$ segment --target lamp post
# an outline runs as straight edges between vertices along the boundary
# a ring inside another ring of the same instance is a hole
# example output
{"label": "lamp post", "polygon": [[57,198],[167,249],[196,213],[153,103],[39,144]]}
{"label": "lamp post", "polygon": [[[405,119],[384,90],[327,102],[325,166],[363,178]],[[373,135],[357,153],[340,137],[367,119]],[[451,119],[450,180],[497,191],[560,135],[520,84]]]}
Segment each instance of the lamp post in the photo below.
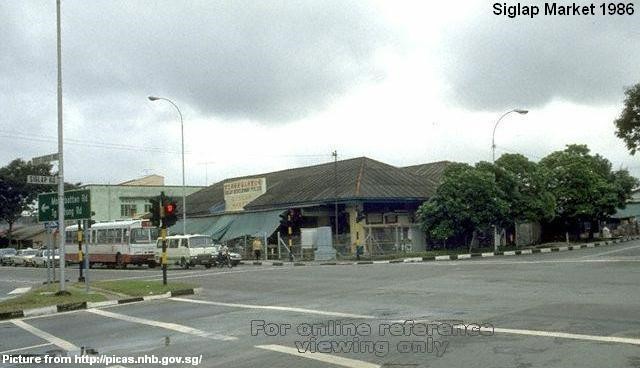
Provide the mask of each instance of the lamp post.
{"label": "lamp post", "polygon": [[174,102],[169,99],[162,97],[150,96],[147,98],[151,101],[164,100],[168,102],[174,106],[178,113],[180,118],[181,130],[181,137],[182,169],[182,202],[183,231],[183,235],[186,235],[186,198],[185,175],[184,136],[184,132],[183,117],[179,108]]}
{"label": "lamp post", "polygon": [[496,149],[495,140],[495,135],[496,129],[501,120],[506,116],[511,113],[516,113],[521,114],[523,115],[528,113],[528,110],[518,109],[515,109],[508,111],[502,115],[500,117],[495,124],[493,131],[492,138],[492,160],[494,164],[495,162],[495,147]]}
{"label": "lamp post", "polygon": [[[496,122],[494,126],[492,137],[492,161],[495,165],[495,147],[496,149],[495,140],[495,135],[496,129],[502,119],[511,113],[517,113],[523,115],[528,113],[528,110],[520,109],[512,109],[502,114]],[[497,226],[493,224],[494,234],[494,251],[497,251],[498,244],[497,239]]]}

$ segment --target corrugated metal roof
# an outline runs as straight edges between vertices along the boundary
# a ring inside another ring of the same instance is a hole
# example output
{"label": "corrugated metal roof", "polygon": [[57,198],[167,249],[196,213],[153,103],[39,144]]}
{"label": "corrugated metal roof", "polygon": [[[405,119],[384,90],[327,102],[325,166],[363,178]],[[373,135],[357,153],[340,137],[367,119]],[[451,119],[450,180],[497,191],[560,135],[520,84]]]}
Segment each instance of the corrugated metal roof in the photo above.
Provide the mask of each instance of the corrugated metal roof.
{"label": "corrugated metal roof", "polygon": [[[267,191],[244,208],[250,210],[273,208],[285,208],[293,205],[316,204],[326,203],[334,200],[334,162],[329,163],[237,178],[232,178],[215,184],[188,196],[187,201],[188,214],[193,215],[209,214],[224,203],[223,186],[225,182],[242,179],[266,177]],[[390,200],[425,200],[435,193],[436,187],[435,181],[423,176],[416,175],[409,171],[365,157],[337,161],[337,199],[342,200],[373,199]]]}
{"label": "corrugated metal roof", "polygon": [[431,180],[435,185],[439,185],[441,182],[443,174],[446,168],[454,162],[446,161],[439,161],[430,163],[415,165],[404,167],[402,169],[416,175],[424,177],[428,180]]}

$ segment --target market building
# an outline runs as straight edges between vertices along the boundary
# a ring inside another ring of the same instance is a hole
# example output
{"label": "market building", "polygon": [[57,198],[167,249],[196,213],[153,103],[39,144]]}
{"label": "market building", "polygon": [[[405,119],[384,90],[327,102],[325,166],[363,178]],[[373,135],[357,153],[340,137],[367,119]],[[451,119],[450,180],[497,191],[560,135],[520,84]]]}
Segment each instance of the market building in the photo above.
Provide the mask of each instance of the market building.
{"label": "market building", "polygon": [[[405,167],[397,167],[365,157],[351,159],[255,175],[226,179],[187,196],[187,233],[207,234],[222,242],[239,244],[246,247],[251,238],[265,239],[272,255],[278,254],[291,243],[293,252],[303,254],[305,230],[322,228],[331,230],[331,244],[339,253],[352,254],[358,246],[363,246],[368,251],[383,253],[394,250],[408,251],[425,249],[425,237],[416,218],[416,211],[421,204],[434,194],[448,161]],[[182,232],[182,224],[180,220],[170,231],[176,233]]]}

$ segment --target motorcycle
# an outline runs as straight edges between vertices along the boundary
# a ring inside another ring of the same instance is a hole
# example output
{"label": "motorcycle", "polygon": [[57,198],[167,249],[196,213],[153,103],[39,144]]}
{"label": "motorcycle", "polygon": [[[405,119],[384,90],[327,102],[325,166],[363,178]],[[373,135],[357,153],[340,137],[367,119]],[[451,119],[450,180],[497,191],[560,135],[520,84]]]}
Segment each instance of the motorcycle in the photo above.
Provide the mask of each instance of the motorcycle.
{"label": "motorcycle", "polygon": [[232,268],[233,266],[230,255],[228,253],[224,253],[221,251],[217,254],[216,261],[216,266],[219,268],[224,268],[225,266],[229,268]]}

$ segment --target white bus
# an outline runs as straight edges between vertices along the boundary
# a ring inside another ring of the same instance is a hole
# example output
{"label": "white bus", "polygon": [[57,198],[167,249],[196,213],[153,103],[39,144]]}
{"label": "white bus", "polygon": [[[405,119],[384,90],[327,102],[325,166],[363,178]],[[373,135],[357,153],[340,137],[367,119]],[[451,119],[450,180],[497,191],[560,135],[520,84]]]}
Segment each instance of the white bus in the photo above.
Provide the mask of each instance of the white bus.
{"label": "white bus", "polygon": [[[121,221],[99,222],[92,225],[89,231],[84,231],[84,241],[88,244],[90,265],[100,264],[125,268],[128,264],[140,265],[146,264],[150,267],[156,267],[156,262],[154,258],[155,244],[159,234],[159,229],[152,226],[149,220],[125,220]],[[66,226],[65,260],[69,263],[78,263],[77,225]]]}

